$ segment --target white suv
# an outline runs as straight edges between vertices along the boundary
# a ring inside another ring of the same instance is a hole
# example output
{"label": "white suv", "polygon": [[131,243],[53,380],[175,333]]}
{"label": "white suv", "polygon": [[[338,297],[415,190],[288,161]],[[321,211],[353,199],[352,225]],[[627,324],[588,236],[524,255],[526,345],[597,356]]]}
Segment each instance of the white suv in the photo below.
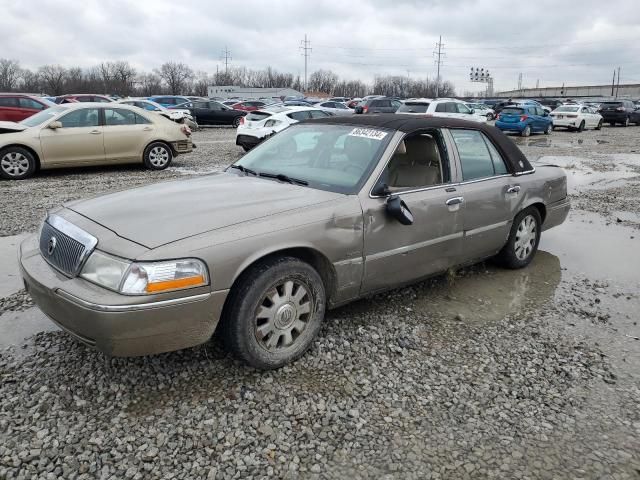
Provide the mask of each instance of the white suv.
{"label": "white suv", "polygon": [[482,123],[486,123],[487,119],[484,115],[476,115],[473,110],[466,106],[464,102],[455,99],[445,98],[434,99],[420,98],[407,100],[397,109],[396,114],[403,114],[451,118],[457,118]]}

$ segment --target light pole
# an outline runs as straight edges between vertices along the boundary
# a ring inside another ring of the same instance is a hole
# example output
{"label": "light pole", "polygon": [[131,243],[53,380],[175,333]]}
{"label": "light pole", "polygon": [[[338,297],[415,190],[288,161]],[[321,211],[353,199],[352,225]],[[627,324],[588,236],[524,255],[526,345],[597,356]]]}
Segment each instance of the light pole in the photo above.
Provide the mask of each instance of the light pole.
{"label": "light pole", "polygon": [[475,67],[471,67],[470,72],[470,81],[476,83],[486,83],[487,87],[485,92],[485,96],[492,96],[494,91],[493,84],[493,78],[490,73],[488,69]]}

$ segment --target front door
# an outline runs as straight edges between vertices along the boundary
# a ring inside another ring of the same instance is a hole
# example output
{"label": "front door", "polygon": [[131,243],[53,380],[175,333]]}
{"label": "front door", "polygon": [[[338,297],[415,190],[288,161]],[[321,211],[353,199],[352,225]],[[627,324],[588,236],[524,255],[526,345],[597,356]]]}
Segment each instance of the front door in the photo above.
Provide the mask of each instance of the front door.
{"label": "front door", "polygon": [[62,123],[62,128],[51,129],[46,126],[40,130],[40,141],[44,156],[41,162],[48,165],[63,165],[68,166],[72,165],[95,164],[103,163],[105,158],[103,128],[100,124],[98,108],[76,108],[58,119]]}
{"label": "front door", "polygon": [[450,129],[458,156],[462,175],[462,182],[457,186],[459,195],[462,200],[464,235],[462,243],[462,253],[466,263],[492,255],[498,252],[506,242],[514,216],[518,210],[522,197],[517,178],[509,174],[505,163],[497,149],[484,134],[476,130]]}
{"label": "front door", "polygon": [[456,188],[452,186],[449,159],[444,148],[444,138],[439,130],[431,130],[423,133],[407,136],[386,167],[379,182],[387,185],[392,193],[399,196],[406,204],[414,217],[413,225],[403,225],[385,211],[389,196],[374,195],[364,192],[361,196],[365,227],[364,246],[365,270],[362,289],[362,293],[383,290],[392,286],[413,281],[445,270],[459,261],[463,225],[460,204],[456,202]]}

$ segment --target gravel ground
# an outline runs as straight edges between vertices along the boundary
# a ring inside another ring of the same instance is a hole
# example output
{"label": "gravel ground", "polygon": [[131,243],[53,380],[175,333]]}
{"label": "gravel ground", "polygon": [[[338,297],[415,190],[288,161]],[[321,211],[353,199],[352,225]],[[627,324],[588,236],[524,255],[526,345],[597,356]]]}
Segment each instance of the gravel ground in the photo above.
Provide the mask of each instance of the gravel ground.
{"label": "gravel ground", "polygon": [[[260,373],[239,364],[225,354],[217,340],[203,346],[174,353],[134,359],[110,359],[72,340],[62,332],[36,334],[32,354],[17,357],[10,350],[0,353],[0,479],[296,478],[471,479],[640,479],[640,373],[637,341],[622,333],[636,325],[640,294],[634,282],[622,284],[568,272],[563,259],[541,251],[529,268],[513,273],[482,264],[450,275],[366,299],[329,313],[316,344],[300,361],[274,372]],[[131,167],[45,174],[27,182],[0,182],[11,207],[23,205],[24,213],[2,215],[0,226],[3,235],[33,230],[49,206],[116,188],[219,169],[241,155],[232,142],[232,130],[196,132],[197,151],[180,159],[172,169],[158,174]],[[611,128],[580,134],[584,144],[576,147],[576,134],[562,133],[516,140],[531,159],[543,156],[581,156],[594,168],[611,161],[611,155],[639,148],[637,128]],[[0,301],[2,308],[17,309],[29,299],[20,293]],[[586,209],[600,213],[606,210],[598,196],[597,205]],[[574,193],[574,201],[581,201],[583,194]],[[609,143],[597,143],[602,135]]]}

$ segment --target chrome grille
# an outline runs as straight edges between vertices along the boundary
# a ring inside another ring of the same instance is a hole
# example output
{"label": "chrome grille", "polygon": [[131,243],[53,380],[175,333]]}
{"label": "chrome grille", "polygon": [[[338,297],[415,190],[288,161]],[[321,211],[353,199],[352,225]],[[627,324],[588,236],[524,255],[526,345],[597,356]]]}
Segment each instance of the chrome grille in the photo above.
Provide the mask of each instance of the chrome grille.
{"label": "chrome grille", "polygon": [[79,272],[85,260],[98,242],[95,238],[58,216],[49,216],[43,225],[40,236],[39,246],[42,257],[53,267],[70,276],[76,276]]}

